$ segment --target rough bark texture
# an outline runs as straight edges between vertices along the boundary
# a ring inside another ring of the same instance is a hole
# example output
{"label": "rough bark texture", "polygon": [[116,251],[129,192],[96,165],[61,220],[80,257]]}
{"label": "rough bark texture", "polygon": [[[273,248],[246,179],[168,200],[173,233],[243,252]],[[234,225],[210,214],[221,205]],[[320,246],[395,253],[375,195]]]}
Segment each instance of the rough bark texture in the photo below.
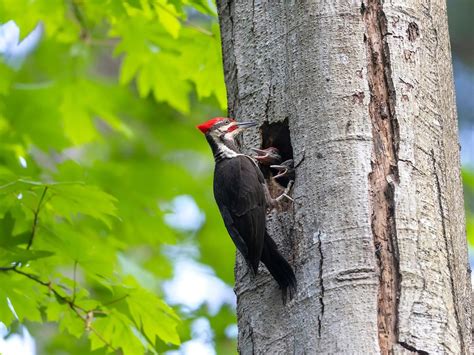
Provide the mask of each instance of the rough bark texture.
{"label": "rough bark texture", "polygon": [[[297,296],[284,307],[275,283],[263,267],[256,278],[251,277],[241,259],[237,260],[235,289],[238,299],[239,349],[241,354],[388,353],[468,353],[471,342],[471,290],[466,247],[457,126],[445,0],[406,0],[272,1],[218,0],[230,115],[239,120],[255,119],[260,122],[288,124],[294,160],[299,163],[293,194],[295,204],[283,212],[272,212],[268,220],[269,231],[295,269],[299,288]],[[244,137],[244,148],[260,146],[262,141],[271,142],[274,130],[262,130],[263,138],[256,133]]]}

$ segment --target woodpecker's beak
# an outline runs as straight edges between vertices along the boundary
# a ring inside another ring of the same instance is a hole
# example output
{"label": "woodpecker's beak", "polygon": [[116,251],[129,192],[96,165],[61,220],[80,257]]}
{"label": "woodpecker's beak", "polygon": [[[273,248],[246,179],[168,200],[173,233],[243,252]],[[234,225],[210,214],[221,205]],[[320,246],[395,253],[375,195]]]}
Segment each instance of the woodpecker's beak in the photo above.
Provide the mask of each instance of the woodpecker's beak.
{"label": "woodpecker's beak", "polygon": [[258,124],[255,122],[236,122],[237,126],[240,128],[244,129],[255,126]]}
{"label": "woodpecker's beak", "polygon": [[284,165],[270,165],[270,168],[276,169],[278,170],[278,174],[273,177],[273,178],[277,179],[276,178],[282,177],[286,175],[288,171],[288,167]]}
{"label": "woodpecker's beak", "polygon": [[234,137],[236,136],[244,130],[250,127],[256,126],[258,124],[255,122],[240,122],[234,121],[228,126],[227,131],[227,135],[229,135],[229,137]]}

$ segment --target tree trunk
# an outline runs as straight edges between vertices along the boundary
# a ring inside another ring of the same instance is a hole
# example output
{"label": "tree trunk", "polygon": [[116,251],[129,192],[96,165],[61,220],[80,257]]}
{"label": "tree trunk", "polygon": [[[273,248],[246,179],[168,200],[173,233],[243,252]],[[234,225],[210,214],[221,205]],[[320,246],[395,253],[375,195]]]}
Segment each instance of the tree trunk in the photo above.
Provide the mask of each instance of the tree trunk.
{"label": "tree trunk", "polygon": [[236,292],[238,300],[239,352],[243,354],[303,354],[326,353],[362,354],[379,353],[468,353],[471,340],[470,270],[468,265],[455,103],[445,0],[361,0],[269,1],[219,0],[218,5],[230,115],[238,120],[258,120],[261,125],[260,136],[256,133],[244,136],[243,148],[275,145],[298,164],[293,192],[294,204],[283,211],[273,211],[268,218],[268,229],[295,270],[298,281],[298,293],[293,300],[283,306],[276,284],[262,265],[258,276],[253,279],[239,256],[236,269]]}

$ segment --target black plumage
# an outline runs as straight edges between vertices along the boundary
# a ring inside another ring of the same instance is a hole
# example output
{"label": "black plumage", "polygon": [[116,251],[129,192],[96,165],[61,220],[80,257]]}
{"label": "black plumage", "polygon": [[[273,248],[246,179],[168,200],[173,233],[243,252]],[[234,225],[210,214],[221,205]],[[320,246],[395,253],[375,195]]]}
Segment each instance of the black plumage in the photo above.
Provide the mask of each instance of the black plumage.
{"label": "black plumage", "polygon": [[266,210],[267,206],[264,177],[257,164],[251,157],[239,153],[231,132],[235,133],[235,129],[229,121],[218,121],[214,126],[209,128],[209,123],[205,123],[199,127],[205,134],[214,154],[215,161],[214,184],[214,195],[226,228],[238,250],[244,257],[247,263],[255,275],[258,271],[259,262],[262,261],[281,288],[284,303],[289,292],[290,299],[296,291],[296,278],[292,268],[278,250],[277,246],[266,230]]}
{"label": "black plumage", "polygon": [[265,182],[262,174],[256,165],[248,156],[240,156],[223,160],[216,165],[214,177],[214,194],[226,227],[234,243],[254,273],[258,272],[259,261],[263,262],[282,290],[283,299],[286,300],[288,291],[291,298],[296,289],[296,279],[292,268],[278,250],[277,245],[267,232],[265,219],[266,209],[266,200],[263,186]]}
{"label": "black plumage", "polygon": [[[224,160],[216,165],[214,176],[214,195],[227,229],[235,244],[255,273],[257,273],[258,267],[262,252],[265,232],[265,216],[266,204],[265,195],[261,185],[264,181],[262,174],[255,168],[255,164],[246,156],[239,156],[234,158]],[[245,183],[249,180],[258,183]]]}

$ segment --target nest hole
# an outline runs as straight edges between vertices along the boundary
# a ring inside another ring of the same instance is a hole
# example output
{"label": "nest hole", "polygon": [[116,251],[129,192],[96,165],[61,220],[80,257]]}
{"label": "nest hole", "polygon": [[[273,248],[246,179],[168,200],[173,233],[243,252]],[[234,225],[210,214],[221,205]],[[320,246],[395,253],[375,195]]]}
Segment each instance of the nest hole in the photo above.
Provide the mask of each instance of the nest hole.
{"label": "nest hole", "polygon": [[[270,123],[266,121],[260,126],[260,130],[262,141],[261,149],[265,149],[271,147],[277,148],[281,157],[281,161],[284,162],[290,159],[293,159],[293,151],[288,122],[288,118],[286,118],[282,121],[274,122]],[[268,166],[260,166],[266,180],[270,186],[273,185],[273,178],[277,173],[276,169],[272,169]],[[290,179],[285,177],[283,178],[278,178],[276,182],[284,188],[288,186]],[[271,191],[272,196],[278,195],[278,191]]]}

